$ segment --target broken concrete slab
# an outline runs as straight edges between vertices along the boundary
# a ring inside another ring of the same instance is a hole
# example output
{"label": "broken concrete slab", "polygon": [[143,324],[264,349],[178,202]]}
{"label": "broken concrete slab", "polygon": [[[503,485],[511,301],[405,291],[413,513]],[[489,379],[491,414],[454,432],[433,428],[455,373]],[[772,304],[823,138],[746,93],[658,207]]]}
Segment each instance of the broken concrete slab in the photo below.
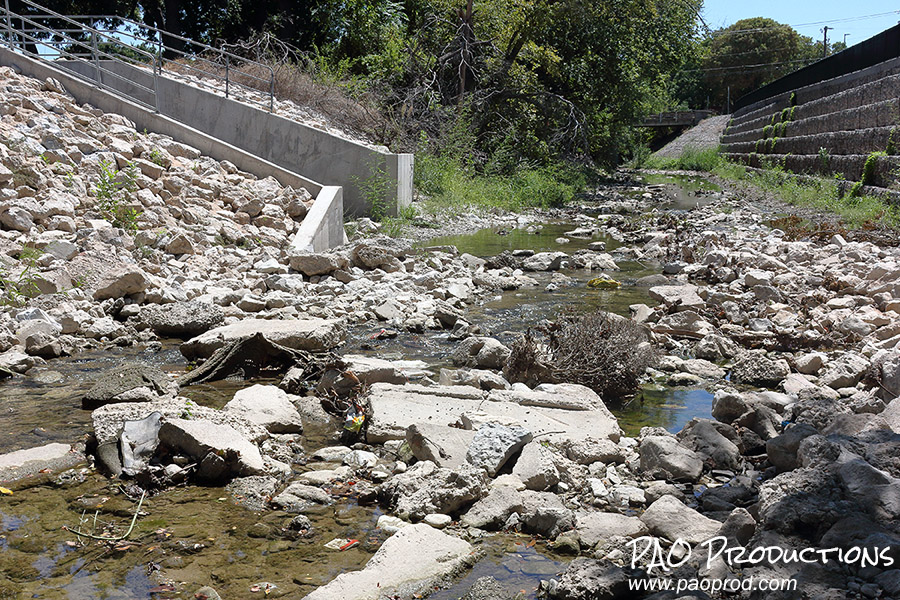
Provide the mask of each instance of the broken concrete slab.
{"label": "broken concrete slab", "polygon": [[261,332],[269,341],[289,348],[314,352],[332,349],[343,341],[345,332],[341,321],[336,319],[313,319],[281,320],[247,319],[233,324],[215,328],[189,340],[180,346],[182,354],[190,360],[209,357],[218,349],[233,341],[249,338]]}
{"label": "broken concrete slab", "polygon": [[86,461],[85,455],[83,451],[74,450],[69,444],[52,443],[47,445],[15,451],[0,455],[0,481],[5,483],[28,478],[48,469],[55,472],[72,468]]}
{"label": "broken concrete slab", "polygon": [[[199,475],[204,479],[217,480],[229,474],[244,476],[263,474],[265,466],[257,445],[242,437],[240,433],[232,427],[201,419],[187,419],[173,418],[164,422],[159,432],[160,443],[170,448],[183,452],[200,463]],[[215,462],[222,461],[221,465],[205,469],[204,463],[214,456]]]}
{"label": "broken concrete slab", "polygon": [[465,386],[433,386],[376,384],[371,387],[368,397],[373,411],[367,434],[370,443],[382,443],[389,440],[403,440],[410,425],[424,423],[448,426],[463,421],[463,415],[481,412],[501,423],[517,423],[543,441],[555,443],[588,437],[617,441],[622,433],[614,416],[606,408],[580,411],[524,406],[511,402],[484,402],[481,390]]}
{"label": "broken concrete slab", "polygon": [[421,423],[412,424],[407,430],[406,439],[416,459],[421,461],[430,460],[440,467],[455,469],[463,465],[466,461],[466,456],[469,447],[475,435],[474,431],[439,424]]}
{"label": "broken concrete slab", "polygon": [[388,538],[362,570],[340,574],[335,579],[306,596],[307,600],[375,600],[386,597],[410,597],[430,589],[437,582],[453,576],[470,566],[474,559],[474,549],[469,543],[438,530],[426,524],[416,524],[404,527]]}

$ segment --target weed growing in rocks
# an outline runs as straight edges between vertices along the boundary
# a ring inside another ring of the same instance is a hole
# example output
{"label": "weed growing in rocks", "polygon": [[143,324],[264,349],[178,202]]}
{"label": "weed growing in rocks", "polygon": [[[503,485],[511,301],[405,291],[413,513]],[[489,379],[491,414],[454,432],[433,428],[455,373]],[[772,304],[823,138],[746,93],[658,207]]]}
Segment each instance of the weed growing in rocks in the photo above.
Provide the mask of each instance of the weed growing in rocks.
{"label": "weed growing in rocks", "polygon": [[645,329],[632,321],[604,311],[580,315],[566,315],[551,323],[543,325],[521,337],[514,343],[504,372],[510,381],[560,383],[578,383],[591,388],[604,397],[619,397],[634,393],[645,370],[657,361],[657,352],[650,343]]}
{"label": "weed growing in rocks", "polygon": [[141,213],[136,209],[128,207],[123,204],[126,195],[137,190],[137,169],[133,163],[129,163],[125,168],[120,170],[116,169],[111,161],[99,161],[100,173],[94,193],[98,201],[97,205],[104,217],[117,226],[132,232],[136,232],[138,228],[137,222]]}

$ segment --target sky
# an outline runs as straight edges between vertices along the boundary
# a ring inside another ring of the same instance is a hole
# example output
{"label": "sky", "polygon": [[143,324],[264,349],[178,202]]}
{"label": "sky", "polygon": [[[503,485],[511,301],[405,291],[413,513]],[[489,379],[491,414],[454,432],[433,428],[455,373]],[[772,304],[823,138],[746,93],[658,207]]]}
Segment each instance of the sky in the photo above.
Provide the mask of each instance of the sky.
{"label": "sky", "polygon": [[843,41],[845,33],[848,46],[861,42],[900,22],[900,2],[884,0],[866,0],[862,2],[848,2],[844,0],[768,0],[744,2],[733,0],[705,0],[702,15],[710,29],[726,27],[743,18],[766,17],[792,26],[801,34],[818,40],[822,39],[822,30],[826,25],[830,28],[828,32],[829,42]]}

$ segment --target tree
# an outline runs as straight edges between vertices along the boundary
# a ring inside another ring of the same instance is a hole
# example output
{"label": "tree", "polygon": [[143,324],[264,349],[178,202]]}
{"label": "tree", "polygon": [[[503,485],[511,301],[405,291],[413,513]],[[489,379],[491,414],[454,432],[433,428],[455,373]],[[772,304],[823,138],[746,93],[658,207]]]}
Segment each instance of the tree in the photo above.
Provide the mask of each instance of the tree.
{"label": "tree", "polygon": [[702,70],[712,104],[725,109],[729,87],[732,101],[768,83],[815,61],[822,57],[821,44],[817,45],[812,38],[800,35],[792,27],[767,18],[757,17],[738,21],[729,27],[711,32],[708,52],[702,64]]}

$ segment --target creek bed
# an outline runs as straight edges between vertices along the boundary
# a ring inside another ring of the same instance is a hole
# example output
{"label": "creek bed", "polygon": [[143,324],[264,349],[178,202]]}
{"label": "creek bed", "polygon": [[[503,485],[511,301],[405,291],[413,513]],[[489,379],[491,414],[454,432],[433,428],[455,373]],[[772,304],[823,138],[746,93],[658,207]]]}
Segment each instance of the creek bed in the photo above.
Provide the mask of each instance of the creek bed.
{"label": "creek bed", "polygon": [[[171,580],[211,584],[225,597],[247,597],[249,589],[269,581],[281,583],[267,597],[300,597],[343,571],[361,568],[387,536],[375,526],[381,510],[343,499],[308,515],[316,529],[313,538],[290,540],[279,534],[293,515],[271,510],[258,514],[235,504],[223,487],[179,486],[147,499],[130,541],[137,543],[111,553],[100,546],[73,547],[76,536],[62,526],[76,527],[84,510],[89,517],[99,507],[101,518],[127,527],[135,505],[122,494],[119,483],[88,471],[74,481],[17,489],[0,503],[0,573],[24,575],[30,581],[21,592],[30,597],[59,598],[157,599],[175,597],[168,589],[156,587],[151,572],[161,568]],[[90,430],[90,412],[80,409],[80,400],[97,375],[125,362],[151,363],[169,372],[184,371],[188,365],[173,342],[152,349],[124,348],[54,360],[23,377],[1,382],[0,453],[53,442],[72,442]],[[618,259],[621,270],[609,274],[624,284],[618,290],[593,290],[585,284],[598,272],[565,271],[575,285],[548,289],[552,273],[529,273],[540,283],[536,287],[505,292],[467,312],[467,320],[506,343],[530,326],[565,312],[604,309],[627,317],[631,303],[653,304],[644,288],[633,285],[638,278],[661,272],[661,265]],[[569,559],[554,555],[543,541],[533,545],[528,537],[494,533],[475,542],[483,557],[465,576],[448,589],[436,592],[432,598],[447,600],[462,596],[476,579],[490,574],[509,590],[533,599],[538,583],[562,570]],[[703,389],[648,385],[635,398],[612,408],[627,435],[636,435],[642,426],[658,426],[677,432],[691,417],[709,417],[712,394]],[[613,257],[619,244],[612,238],[571,239],[564,245],[555,241],[576,226],[570,223],[547,223],[535,233],[521,228],[501,232],[489,229],[472,234],[433,239],[424,246],[449,245],[476,256],[491,257],[505,250],[563,251],[571,253],[602,240]],[[403,334],[393,340],[372,340],[377,324],[352,328],[344,352],[364,352],[385,358],[422,360],[435,372],[446,365],[454,344],[445,333]],[[256,382],[223,381],[189,388],[183,393],[199,404],[220,409],[237,390]],[[676,191],[668,210],[690,208],[710,189],[699,183],[695,189],[671,178],[650,183],[672,186]],[[309,454],[321,447],[337,443],[338,426],[305,424],[304,447]],[[322,547],[331,538],[357,538],[363,543],[342,553]],[[0,589],[0,598],[10,597],[11,590]]]}

